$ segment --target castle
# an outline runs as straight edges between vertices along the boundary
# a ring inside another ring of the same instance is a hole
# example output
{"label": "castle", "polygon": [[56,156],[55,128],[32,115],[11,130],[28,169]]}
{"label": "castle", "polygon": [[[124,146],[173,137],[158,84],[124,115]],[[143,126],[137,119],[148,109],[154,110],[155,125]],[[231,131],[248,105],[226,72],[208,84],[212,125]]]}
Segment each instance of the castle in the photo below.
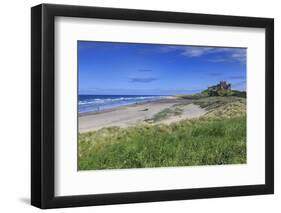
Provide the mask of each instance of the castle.
{"label": "castle", "polygon": [[227,84],[227,82],[225,81],[220,81],[220,83],[216,85],[208,87],[208,91],[211,92],[217,92],[221,90],[231,90],[231,84]]}

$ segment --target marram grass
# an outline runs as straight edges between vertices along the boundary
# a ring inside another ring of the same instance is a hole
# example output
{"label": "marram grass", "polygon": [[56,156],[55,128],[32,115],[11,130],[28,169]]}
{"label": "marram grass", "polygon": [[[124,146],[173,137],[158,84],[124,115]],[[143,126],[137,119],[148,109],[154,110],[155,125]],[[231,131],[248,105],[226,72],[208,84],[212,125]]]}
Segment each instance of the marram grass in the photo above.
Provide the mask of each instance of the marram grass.
{"label": "marram grass", "polygon": [[[96,131],[79,134],[79,143],[78,158],[79,170],[115,169],[128,168],[165,167],[186,166],[209,165],[236,164],[242,164],[246,163],[246,118],[245,113],[237,112],[242,116],[220,117],[215,114],[197,119],[182,121],[168,125],[161,124],[157,125],[141,125],[125,128],[111,127],[113,128],[106,128]],[[228,110],[223,108],[220,110]]]}

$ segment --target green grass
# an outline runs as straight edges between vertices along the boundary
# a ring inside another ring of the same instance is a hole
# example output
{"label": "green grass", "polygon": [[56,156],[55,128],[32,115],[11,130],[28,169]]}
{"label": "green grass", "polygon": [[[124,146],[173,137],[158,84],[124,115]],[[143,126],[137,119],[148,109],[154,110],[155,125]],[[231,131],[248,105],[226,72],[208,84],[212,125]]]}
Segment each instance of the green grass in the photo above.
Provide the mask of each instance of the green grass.
{"label": "green grass", "polygon": [[199,106],[208,110],[211,110],[219,108],[217,107],[226,106],[224,105],[229,104],[233,103],[238,102],[245,106],[246,104],[246,99],[244,98],[231,96],[229,97],[225,97],[216,96],[212,97],[206,97],[194,100],[193,103],[199,105]]}
{"label": "green grass", "polygon": [[176,107],[170,107],[172,108],[167,108],[154,115],[151,120],[154,122],[157,122],[167,118],[171,116],[174,116],[181,115],[183,111],[183,109]]}
{"label": "green grass", "polygon": [[[186,120],[168,125],[141,125],[125,128],[106,128],[92,132],[79,134],[79,170],[111,169],[132,168],[163,167],[185,166],[208,165],[237,164],[246,163],[246,116],[242,114],[242,116],[233,116],[228,118],[224,118],[219,116],[213,116],[190,120]],[[213,100],[208,100],[210,106],[216,102]]]}
{"label": "green grass", "polygon": [[205,109],[209,111],[208,112],[205,116],[206,117],[213,117],[228,118],[240,116],[246,116],[246,99],[241,97],[234,97],[230,96],[232,97],[209,97],[198,99],[193,101],[194,104],[196,104]]}
{"label": "green grass", "polygon": [[246,98],[246,93],[245,91],[231,90],[221,90],[215,91],[203,90],[202,92],[190,95],[186,95],[182,94],[183,95],[177,95],[177,97],[185,99],[193,99],[191,100],[199,99],[207,97],[237,97]]}

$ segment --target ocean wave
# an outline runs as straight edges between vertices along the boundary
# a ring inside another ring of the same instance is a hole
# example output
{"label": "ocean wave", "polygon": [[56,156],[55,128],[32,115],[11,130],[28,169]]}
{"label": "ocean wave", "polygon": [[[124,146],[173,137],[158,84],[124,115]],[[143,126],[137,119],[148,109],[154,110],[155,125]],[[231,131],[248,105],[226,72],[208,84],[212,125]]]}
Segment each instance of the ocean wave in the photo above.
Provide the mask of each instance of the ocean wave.
{"label": "ocean wave", "polygon": [[118,96],[120,97],[92,97],[86,98],[83,100],[79,100],[78,104],[79,106],[79,112],[92,112],[107,109],[113,108],[121,106],[124,106],[137,103],[141,103],[149,101],[157,100],[162,98],[166,96],[136,96],[122,97]]}
{"label": "ocean wave", "polygon": [[112,102],[127,101],[136,101],[156,99],[162,98],[162,96],[146,96],[144,97],[127,97],[111,98],[107,98],[103,99],[99,98],[90,99],[81,101],[79,101],[79,105],[89,104],[93,104],[98,103],[100,104],[108,102]]}

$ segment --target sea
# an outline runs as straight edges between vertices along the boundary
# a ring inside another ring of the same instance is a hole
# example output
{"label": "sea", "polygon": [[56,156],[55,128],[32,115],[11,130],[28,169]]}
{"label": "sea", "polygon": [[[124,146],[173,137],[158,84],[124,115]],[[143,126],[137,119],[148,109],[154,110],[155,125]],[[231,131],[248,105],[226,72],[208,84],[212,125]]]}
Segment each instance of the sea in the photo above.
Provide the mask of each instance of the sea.
{"label": "sea", "polygon": [[166,96],[154,95],[79,95],[78,107],[79,113],[94,112],[96,112],[108,109],[112,109],[117,107],[130,105],[139,103],[143,103],[158,100],[163,98]]}

